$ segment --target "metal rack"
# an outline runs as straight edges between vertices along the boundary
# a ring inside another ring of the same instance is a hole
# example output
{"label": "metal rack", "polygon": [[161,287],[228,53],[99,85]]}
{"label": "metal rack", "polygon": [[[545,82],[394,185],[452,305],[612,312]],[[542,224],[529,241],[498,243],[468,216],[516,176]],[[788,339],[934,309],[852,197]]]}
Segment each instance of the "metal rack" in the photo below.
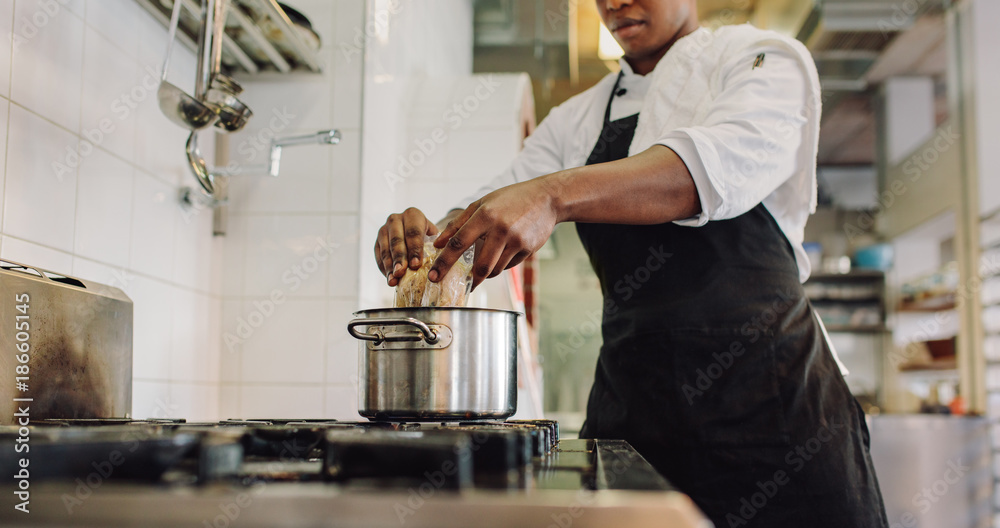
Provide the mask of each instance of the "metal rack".
{"label": "metal rack", "polygon": [[[226,27],[222,44],[222,64],[232,73],[239,73],[251,76],[267,72],[286,74],[298,72],[319,73],[321,69],[315,49],[309,45],[301,32],[308,31],[293,23],[287,14],[275,0],[233,0],[231,8],[227,10]],[[202,18],[203,8],[199,0],[180,0],[183,8],[177,37],[179,41],[193,51],[197,50],[198,33]],[[134,0],[165,27],[169,24],[173,0]]]}

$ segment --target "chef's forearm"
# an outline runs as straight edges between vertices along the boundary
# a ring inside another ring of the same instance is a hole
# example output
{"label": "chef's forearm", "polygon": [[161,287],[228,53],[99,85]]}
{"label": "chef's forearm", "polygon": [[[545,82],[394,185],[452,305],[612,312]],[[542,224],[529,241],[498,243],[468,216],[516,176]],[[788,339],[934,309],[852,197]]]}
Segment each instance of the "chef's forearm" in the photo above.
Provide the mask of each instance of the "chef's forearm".
{"label": "chef's forearm", "polygon": [[679,156],[670,149],[661,145],[655,145],[644,152],[616,161],[566,170],[543,177],[546,189],[551,194],[558,221],[628,224],[657,224],[689,218],[701,212],[701,206],[695,184],[687,168]]}

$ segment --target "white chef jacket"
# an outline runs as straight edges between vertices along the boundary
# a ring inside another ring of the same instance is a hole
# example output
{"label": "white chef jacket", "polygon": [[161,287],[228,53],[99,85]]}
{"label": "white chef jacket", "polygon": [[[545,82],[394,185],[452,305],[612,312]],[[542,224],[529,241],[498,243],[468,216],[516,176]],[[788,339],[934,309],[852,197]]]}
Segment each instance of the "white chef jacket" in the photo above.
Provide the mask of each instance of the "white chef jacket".
{"label": "white chef jacket", "polygon": [[[629,152],[630,156],[656,145],[668,146],[682,159],[695,182],[702,210],[697,216],[674,222],[692,228],[742,215],[762,202],[792,246],[802,283],[811,275],[810,263],[802,246],[806,221],[816,208],[816,160],[821,112],[821,92],[815,65],[804,45],[791,38],[746,24],[710,30],[702,27],[676,42],[648,75],[636,75],[624,59],[619,61],[622,72],[618,95],[612,99],[610,119],[614,120],[639,113],[639,119]],[[509,169],[461,203],[466,205],[499,188],[585,164],[602,130],[604,113],[618,74],[612,72],[591,88],[553,109],[526,142]],[[818,317],[821,330],[843,375],[848,374]]]}
{"label": "white chef jacket", "polygon": [[[703,27],[677,41],[648,76],[636,75],[624,59],[619,61],[623,74],[619,87],[626,91],[612,100],[611,120],[639,113],[639,121],[630,151],[631,155],[657,144],[669,147],[684,161],[695,182],[702,208],[701,214],[675,223],[696,228],[714,220],[734,218],[763,203],[793,247],[801,281],[807,280],[811,267],[802,245],[806,220],[815,209],[816,195],[815,159],[818,139],[820,94],[817,73],[808,52],[798,41],[745,24],[711,31]],[[594,86],[553,109],[528,139],[509,169],[461,203],[467,205],[495,189],[555,172],[584,165],[601,132],[605,108],[618,73],[611,73]]]}

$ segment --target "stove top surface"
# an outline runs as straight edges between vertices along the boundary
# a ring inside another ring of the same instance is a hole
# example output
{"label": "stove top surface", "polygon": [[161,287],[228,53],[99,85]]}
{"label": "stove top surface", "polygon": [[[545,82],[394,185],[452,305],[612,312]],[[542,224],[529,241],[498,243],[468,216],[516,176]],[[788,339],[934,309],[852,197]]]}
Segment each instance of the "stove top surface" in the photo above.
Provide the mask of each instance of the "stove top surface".
{"label": "stove top surface", "polygon": [[[436,423],[349,422],[330,420],[255,419],[197,423],[173,419],[111,420],[50,420],[34,423],[30,428],[30,482],[35,507],[57,508],[42,515],[57,519],[86,510],[105,527],[128,519],[121,507],[95,508],[94,503],[129,504],[138,501],[164,500],[164,516],[181,522],[168,505],[179,500],[193,508],[183,515],[206,515],[196,498],[221,494],[235,501],[240,497],[255,497],[258,505],[272,500],[278,509],[290,501],[318,512],[335,507],[364,516],[355,506],[367,500],[385,502],[384,507],[413,511],[413,503],[443,502],[459,509],[478,503],[544,504],[552,499],[558,504],[579,502],[578,494],[609,491],[659,492],[682,497],[626,442],[619,440],[560,440],[558,424],[552,420]],[[16,449],[24,430],[5,425],[0,428],[0,475],[16,475],[23,454]],[[19,483],[5,478],[0,487],[15,486]],[[2,520],[14,509],[0,510]]]}

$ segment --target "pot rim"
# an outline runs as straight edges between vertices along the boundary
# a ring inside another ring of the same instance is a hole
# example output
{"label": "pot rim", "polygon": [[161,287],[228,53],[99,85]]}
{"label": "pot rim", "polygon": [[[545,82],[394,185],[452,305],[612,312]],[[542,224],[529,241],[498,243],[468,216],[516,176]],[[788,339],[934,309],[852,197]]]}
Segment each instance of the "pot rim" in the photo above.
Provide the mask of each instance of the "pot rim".
{"label": "pot rim", "polygon": [[366,317],[374,313],[413,311],[423,312],[440,311],[460,311],[473,312],[502,313],[511,314],[515,316],[523,316],[523,312],[507,310],[487,308],[465,307],[417,307],[407,308],[392,307],[388,308],[377,308],[361,310],[352,313],[356,317]]}

